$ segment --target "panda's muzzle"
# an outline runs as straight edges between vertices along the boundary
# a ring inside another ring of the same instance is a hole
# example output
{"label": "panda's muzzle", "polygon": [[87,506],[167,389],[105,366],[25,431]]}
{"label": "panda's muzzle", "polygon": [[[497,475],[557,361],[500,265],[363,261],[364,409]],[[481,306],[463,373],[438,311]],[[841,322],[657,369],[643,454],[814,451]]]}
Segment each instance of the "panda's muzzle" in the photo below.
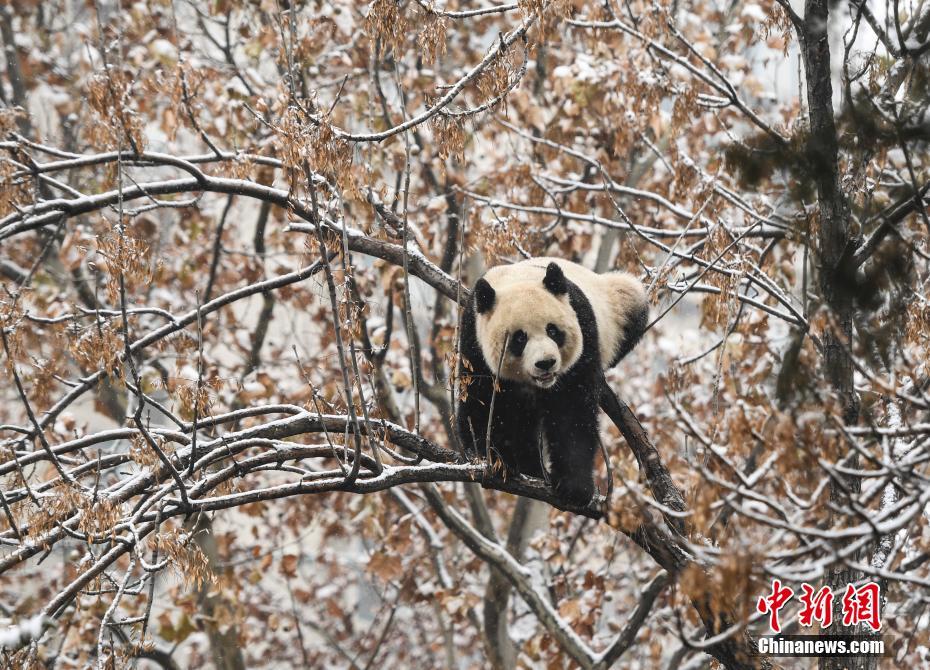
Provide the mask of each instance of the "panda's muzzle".
{"label": "panda's muzzle", "polygon": [[544,388],[548,388],[554,384],[557,376],[555,373],[545,373],[545,374],[537,376],[532,377],[537,386]]}
{"label": "panda's muzzle", "polygon": [[555,358],[548,358],[536,362],[535,367],[543,371],[548,372],[554,366],[555,362]]}
{"label": "panda's muzzle", "polygon": [[552,384],[555,380],[556,376],[555,372],[551,371],[556,362],[555,358],[548,358],[535,362],[535,368],[541,373],[532,375],[535,382],[540,385],[546,387]]}

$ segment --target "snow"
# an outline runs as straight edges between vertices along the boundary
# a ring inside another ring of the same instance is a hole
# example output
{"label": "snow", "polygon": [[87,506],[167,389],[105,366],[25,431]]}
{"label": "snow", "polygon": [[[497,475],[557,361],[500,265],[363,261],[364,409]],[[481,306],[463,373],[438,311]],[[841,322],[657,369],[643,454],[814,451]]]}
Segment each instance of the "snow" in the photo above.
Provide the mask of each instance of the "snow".
{"label": "snow", "polygon": [[751,3],[743,6],[741,14],[742,17],[750,20],[757,21],[760,23],[765,22],[768,18],[766,12],[757,4]]}
{"label": "snow", "polygon": [[163,38],[154,40],[150,45],[150,50],[153,55],[169,61],[175,59],[177,54],[177,48],[169,41]]}
{"label": "snow", "polygon": [[179,370],[177,376],[182,379],[189,381],[196,381],[198,378],[198,373],[196,369],[189,365],[185,365],[184,367]]}
{"label": "snow", "polygon": [[264,394],[266,390],[264,386],[259,381],[253,380],[244,383],[242,387],[243,391],[248,394]]}
{"label": "snow", "polygon": [[619,70],[615,62],[607,60],[595,60],[589,54],[578,54],[572,65],[564,64],[556,67],[552,72],[553,77],[557,79],[573,79],[577,81],[594,83],[602,81]]}
{"label": "snow", "polygon": [[40,637],[46,625],[51,623],[51,620],[43,614],[39,614],[30,618],[22,620],[19,623],[10,625],[4,630],[0,630],[0,648],[17,648],[30,641]]}

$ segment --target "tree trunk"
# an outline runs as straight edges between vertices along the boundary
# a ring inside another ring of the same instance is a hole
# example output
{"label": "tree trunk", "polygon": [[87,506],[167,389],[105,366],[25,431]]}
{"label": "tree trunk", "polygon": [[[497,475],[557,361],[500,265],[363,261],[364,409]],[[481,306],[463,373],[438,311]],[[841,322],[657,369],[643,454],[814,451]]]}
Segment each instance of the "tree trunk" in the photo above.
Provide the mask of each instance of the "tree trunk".
{"label": "tree trunk", "polygon": [[[214,589],[208,580],[198,586],[198,601],[203,618],[204,626],[210,645],[211,656],[217,670],[246,670],[239,640],[239,627],[230,620],[229,612],[233,605],[227,601],[221,589]],[[208,569],[214,574],[219,574],[217,565],[219,558],[211,520],[206,513],[200,513],[193,527],[194,541],[207,558]]]}
{"label": "tree trunk", "polygon": [[[820,285],[823,296],[832,313],[833,322],[824,335],[824,371],[842,403],[844,422],[849,426],[858,422],[859,404],[854,388],[854,369],[851,354],[854,309],[850,287],[844,285],[848,276],[847,266],[857,246],[857,240],[850,235],[850,209],[840,182],[837,133],[832,103],[831,60],[828,29],[829,23],[829,0],[807,0],[802,30],[800,36],[806,74],[807,96],[810,120],[810,135],[807,148],[809,164],[817,186],[819,219],[816,228]],[[876,667],[876,658],[820,658],[820,670],[864,670]],[[841,506],[860,491],[861,483],[857,477],[840,477],[831,484],[830,499]],[[826,575],[827,583],[834,592],[842,593],[846,585],[862,577],[859,572],[836,566]],[[834,597],[834,622],[842,622],[841,597]],[[854,454],[845,460],[848,468],[856,468],[859,460]],[[835,625],[825,633],[837,633]]]}
{"label": "tree trunk", "polygon": [[[512,589],[511,582],[500,572],[492,567],[485,593],[483,610],[485,639],[490,661],[495,669],[506,670],[516,667],[516,659],[517,653],[510,636],[508,619],[509,601]],[[506,545],[508,552],[512,554],[516,560],[521,561],[532,533],[546,522],[548,506],[529,498],[518,497],[515,505]]]}

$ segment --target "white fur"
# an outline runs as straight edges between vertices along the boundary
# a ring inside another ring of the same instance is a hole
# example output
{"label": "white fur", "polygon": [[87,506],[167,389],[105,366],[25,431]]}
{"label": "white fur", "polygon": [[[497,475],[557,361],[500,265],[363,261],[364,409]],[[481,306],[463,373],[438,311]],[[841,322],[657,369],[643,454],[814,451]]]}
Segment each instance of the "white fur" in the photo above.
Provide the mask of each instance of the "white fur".
{"label": "white fur", "polygon": [[[601,361],[605,368],[611,364],[620,345],[629,316],[647,303],[642,284],[631,275],[621,272],[597,274],[578,264],[555,258],[542,257],[489,269],[484,277],[495,291],[495,303],[489,313],[476,315],[477,335],[486,363],[495,372],[500,364],[501,378],[533,384],[545,388],[553,385],[559,375],[571,368],[581,355],[583,344],[579,325],[567,295],[555,296],[544,287],[543,282],[549,262],[557,263],[570,282],[576,284],[592,305],[598,332]],[[506,336],[512,336],[519,329],[527,333],[528,341],[522,357],[515,358],[508,352],[500,359]],[[546,325],[552,322],[567,335],[561,351],[546,333]],[[556,358],[551,377],[538,378],[540,372],[535,363],[546,358]]]}

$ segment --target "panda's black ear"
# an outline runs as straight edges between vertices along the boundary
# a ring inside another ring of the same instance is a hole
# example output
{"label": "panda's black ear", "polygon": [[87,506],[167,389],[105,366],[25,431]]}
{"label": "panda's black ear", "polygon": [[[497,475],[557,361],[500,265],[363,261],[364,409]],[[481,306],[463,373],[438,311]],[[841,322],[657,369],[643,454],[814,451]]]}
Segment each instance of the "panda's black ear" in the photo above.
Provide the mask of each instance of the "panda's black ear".
{"label": "panda's black ear", "polygon": [[556,263],[552,262],[548,265],[545,277],[543,281],[544,286],[552,293],[556,295],[561,295],[567,293],[568,289],[567,281],[561,268]]}
{"label": "panda's black ear", "polygon": [[483,278],[478,280],[475,286],[474,291],[476,309],[479,314],[484,313],[492,309],[494,305],[496,295],[495,291],[487,281]]}

